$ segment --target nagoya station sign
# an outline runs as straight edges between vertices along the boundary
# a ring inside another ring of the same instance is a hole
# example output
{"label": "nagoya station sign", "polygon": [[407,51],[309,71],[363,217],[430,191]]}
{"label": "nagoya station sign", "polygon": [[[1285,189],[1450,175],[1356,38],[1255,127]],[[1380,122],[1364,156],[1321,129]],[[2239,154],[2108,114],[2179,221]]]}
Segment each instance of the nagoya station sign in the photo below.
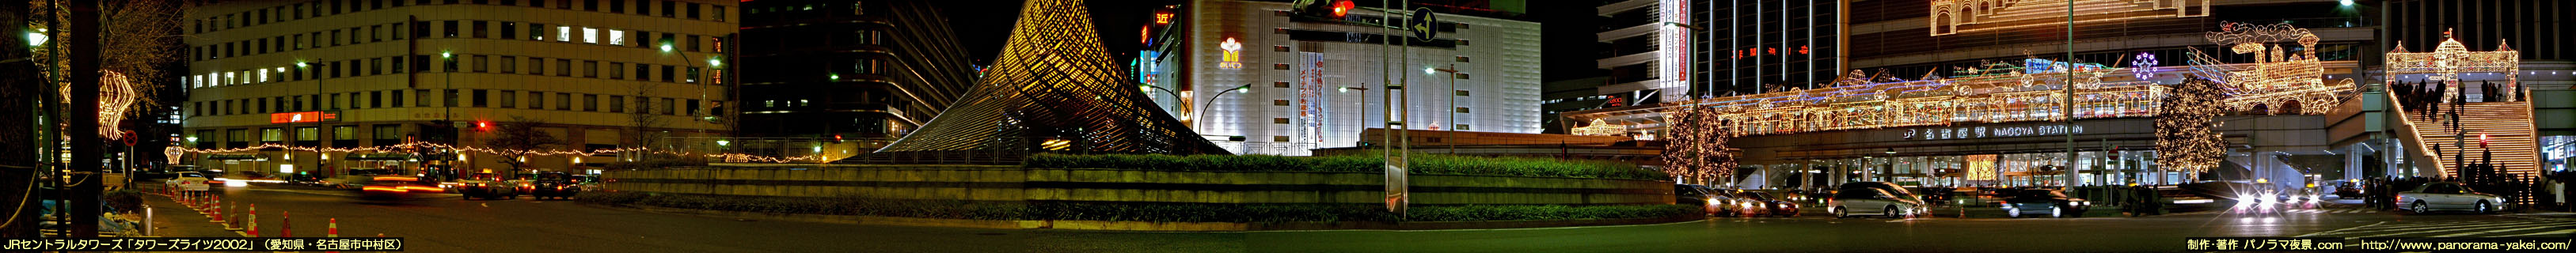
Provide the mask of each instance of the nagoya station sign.
{"label": "nagoya station sign", "polygon": [[2049,125],[2036,125],[1989,127],[1990,126],[1921,128],[1905,130],[1902,134],[1903,139],[1910,140],[1936,140],[1969,139],[2005,137],[2024,137],[2065,135],[2071,132],[2077,134],[2086,133],[2083,125],[2077,125],[2070,128],[2064,125],[2051,124]]}

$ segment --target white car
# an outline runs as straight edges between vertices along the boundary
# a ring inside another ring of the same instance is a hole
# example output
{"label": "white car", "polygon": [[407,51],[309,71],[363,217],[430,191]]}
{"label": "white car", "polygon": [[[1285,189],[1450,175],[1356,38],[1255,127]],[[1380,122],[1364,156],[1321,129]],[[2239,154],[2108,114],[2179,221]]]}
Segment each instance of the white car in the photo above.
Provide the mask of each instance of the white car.
{"label": "white car", "polygon": [[2505,200],[2501,196],[2476,192],[2467,186],[2457,182],[2434,182],[2420,185],[2413,191],[2399,192],[2395,203],[2402,203],[2401,208],[2418,214],[2443,210],[2471,211],[2477,213],[2491,213],[2504,208]]}
{"label": "white car", "polygon": [[1881,189],[1871,188],[1853,188],[1838,191],[1828,203],[1829,211],[1837,218],[1848,217],[1858,215],[1865,216],[1874,215],[1892,218],[1904,218],[1919,215],[1923,207],[1923,202],[1908,195],[1891,193]]}
{"label": "white car", "polygon": [[211,189],[214,184],[222,184],[223,182],[219,180],[207,177],[199,172],[180,172],[177,176],[165,181],[168,186],[177,189],[189,191],[206,191]]}

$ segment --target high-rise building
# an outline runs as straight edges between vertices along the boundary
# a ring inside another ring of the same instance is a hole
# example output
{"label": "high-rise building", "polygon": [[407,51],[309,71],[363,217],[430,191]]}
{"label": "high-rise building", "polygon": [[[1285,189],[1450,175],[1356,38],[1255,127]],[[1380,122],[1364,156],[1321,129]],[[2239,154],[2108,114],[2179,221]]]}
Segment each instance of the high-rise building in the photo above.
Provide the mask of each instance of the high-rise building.
{"label": "high-rise building", "polygon": [[[1180,116],[1208,138],[1237,154],[1305,155],[1317,148],[1349,147],[1384,141],[1361,139],[1362,128],[1385,128],[1388,119],[1403,121],[1409,129],[1517,133],[1540,133],[1540,25],[1512,12],[1521,9],[1513,0],[1481,3],[1414,1],[1415,6],[1389,10],[1367,4],[1340,5],[1346,1],[1317,1],[1318,8],[1301,8],[1286,2],[1205,0],[1166,5],[1147,26],[1136,74],[1160,105]],[[1402,28],[1373,25],[1400,22],[1422,8],[1432,10],[1434,38],[1415,39]],[[1412,143],[1437,145],[1446,142],[1444,135],[1412,136]],[[1392,108],[1386,92],[1393,91],[1410,98],[1403,108]],[[1388,83],[1402,83],[1406,90],[1390,90]],[[1390,108],[1402,115],[1409,110],[1409,116],[1389,117]]]}
{"label": "high-rise building", "polygon": [[743,136],[833,138],[898,138],[943,111],[972,85],[976,72],[958,38],[939,9],[925,1],[811,1],[777,0],[743,2],[742,48],[744,117],[738,129]]}
{"label": "high-rise building", "polygon": [[1598,42],[1607,44],[1596,61],[1599,68],[1609,70],[1611,81],[1600,89],[1601,94],[1639,102],[1644,105],[1699,98],[1757,93],[1777,89],[1805,89],[1834,80],[1846,66],[1842,56],[1845,1],[1727,0],[1630,0],[1609,2],[1595,9],[1606,20],[1596,33]]}
{"label": "high-rise building", "polygon": [[[725,42],[738,30],[736,1],[699,0],[515,1],[412,1],[231,1],[201,5],[186,16],[189,99],[181,103],[189,147],[206,150],[187,163],[237,172],[308,172],[323,176],[354,168],[398,169],[407,172],[510,172],[513,162],[523,169],[582,172],[616,160],[612,153],[525,153],[529,151],[572,151],[643,147],[669,136],[726,136],[733,98]],[[529,132],[544,133],[561,142],[532,149],[492,148],[504,123],[538,122]],[[414,142],[463,147],[449,150]]]}

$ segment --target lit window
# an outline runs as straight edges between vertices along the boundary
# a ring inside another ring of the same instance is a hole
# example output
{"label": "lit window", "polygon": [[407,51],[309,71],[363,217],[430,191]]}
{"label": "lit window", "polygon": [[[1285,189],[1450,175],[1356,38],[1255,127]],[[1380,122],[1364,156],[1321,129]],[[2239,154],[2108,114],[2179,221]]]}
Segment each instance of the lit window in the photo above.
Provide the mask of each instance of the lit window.
{"label": "lit window", "polygon": [[626,45],[623,39],[625,32],[619,30],[612,29],[608,30],[610,45]]}
{"label": "lit window", "polygon": [[571,40],[570,31],[571,33],[571,27],[565,26],[557,26],[558,33],[556,36],[559,42],[570,42]]}
{"label": "lit window", "polygon": [[582,28],[584,43],[598,44],[598,29],[594,28]]}
{"label": "lit window", "polygon": [[256,76],[257,82],[267,82],[268,77],[270,72],[269,69],[259,69]]}

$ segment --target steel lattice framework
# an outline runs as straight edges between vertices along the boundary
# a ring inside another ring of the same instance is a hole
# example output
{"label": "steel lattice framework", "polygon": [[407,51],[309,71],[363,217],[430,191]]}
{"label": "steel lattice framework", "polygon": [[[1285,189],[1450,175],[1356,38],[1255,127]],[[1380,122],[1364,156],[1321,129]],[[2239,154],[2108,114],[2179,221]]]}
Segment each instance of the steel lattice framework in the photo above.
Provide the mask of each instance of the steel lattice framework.
{"label": "steel lattice framework", "polygon": [[1229,153],[1203,138],[1151,102],[1111,61],[1081,0],[1031,0],[1023,8],[1001,56],[969,92],[952,107],[912,133],[877,152],[1013,150],[1041,149],[1055,152],[1189,154],[1225,154]]}

